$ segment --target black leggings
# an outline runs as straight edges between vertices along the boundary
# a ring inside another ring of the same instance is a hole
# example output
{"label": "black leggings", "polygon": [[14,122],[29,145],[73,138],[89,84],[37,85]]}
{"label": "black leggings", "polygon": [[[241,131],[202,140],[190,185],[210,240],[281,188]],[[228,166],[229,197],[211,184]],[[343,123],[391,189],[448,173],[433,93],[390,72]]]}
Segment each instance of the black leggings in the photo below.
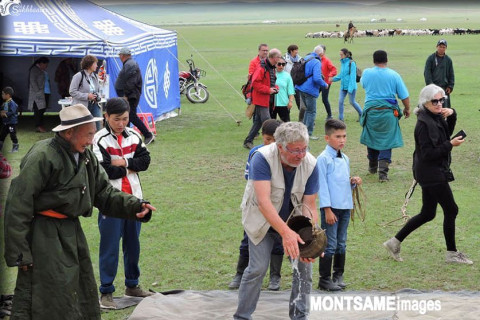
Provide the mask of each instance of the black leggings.
{"label": "black leggings", "polygon": [[440,204],[443,210],[444,214],[443,230],[446,244],[448,251],[456,251],[455,234],[455,222],[458,211],[458,207],[456,204],[449,184],[447,182],[422,188],[422,201],[423,205],[419,214],[411,218],[395,237],[401,242],[412,232],[424,224],[434,219],[436,212],[437,204]]}

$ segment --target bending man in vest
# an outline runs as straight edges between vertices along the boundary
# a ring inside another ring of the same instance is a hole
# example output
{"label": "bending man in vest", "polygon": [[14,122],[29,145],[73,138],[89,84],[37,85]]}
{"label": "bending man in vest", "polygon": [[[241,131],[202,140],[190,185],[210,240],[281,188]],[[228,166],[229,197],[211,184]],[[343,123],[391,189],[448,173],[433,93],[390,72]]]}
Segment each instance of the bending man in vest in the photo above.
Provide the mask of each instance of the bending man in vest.
{"label": "bending man in vest", "polygon": [[233,319],[252,319],[251,315],[255,310],[259,297],[263,280],[269,265],[270,255],[275,239],[281,238],[285,253],[293,260],[298,259],[298,267],[294,268],[292,279],[292,291],[290,299],[289,314],[291,319],[306,319],[309,311],[309,296],[312,284],[312,263],[315,259],[308,259],[300,258],[298,244],[303,242],[299,235],[285,224],[293,208],[301,204],[307,205],[313,214],[313,219],[316,224],[318,219],[315,200],[319,187],[315,158],[308,151],[309,135],[305,125],[298,122],[288,122],[280,125],[274,133],[275,143],[260,148],[251,161],[249,172],[249,179],[246,186],[242,202],[242,222],[249,239],[249,264],[243,275],[239,290],[238,307]]}

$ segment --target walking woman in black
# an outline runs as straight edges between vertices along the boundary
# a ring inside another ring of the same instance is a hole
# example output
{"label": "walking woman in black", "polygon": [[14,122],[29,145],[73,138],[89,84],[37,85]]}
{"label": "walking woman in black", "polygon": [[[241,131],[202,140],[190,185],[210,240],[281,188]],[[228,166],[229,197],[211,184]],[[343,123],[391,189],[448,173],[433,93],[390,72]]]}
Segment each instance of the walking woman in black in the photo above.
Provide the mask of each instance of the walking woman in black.
{"label": "walking woman in black", "polygon": [[392,238],[388,240],[383,244],[391,255],[396,261],[404,261],[400,256],[400,244],[409,234],[424,224],[434,219],[438,203],[442,207],[444,215],[443,230],[447,249],[446,258],[446,263],[474,264],[467,256],[457,250],[455,240],[455,222],[458,211],[449,182],[454,180],[453,174],[450,169],[451,155],[451,150],[464,142],[464,137],[450,138],[454,130],[457,117],[454,109],[441,107],[445,101],[445,91],[432,83],[423,88],[420,94],[418,107],[413,111],[417,116],[417,121],[414,133],[415,141],[415,149],[413,157],[413,171],[414,177],[422,189],[422,207],[419,214],[411,218],[401,230]]}

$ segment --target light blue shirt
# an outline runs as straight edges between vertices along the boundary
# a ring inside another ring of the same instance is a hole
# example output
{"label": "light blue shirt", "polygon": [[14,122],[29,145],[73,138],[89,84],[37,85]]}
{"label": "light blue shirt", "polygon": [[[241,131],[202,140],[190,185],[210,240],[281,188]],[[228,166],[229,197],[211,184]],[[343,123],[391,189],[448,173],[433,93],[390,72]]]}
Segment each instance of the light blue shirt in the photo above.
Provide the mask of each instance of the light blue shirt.
{"label": "light blue shirt", "polygon": [[396,96],[402,100],[409,97],[409,93],[400,75],[395,71],[389,68],[381,68],[376,66],[364,70],[360,82],[365,90],[365,102],[373,100],[392,99],[396,99]]}
{"label": "light blue shirt", "polygon": [[336,209],[353,209],[352,188],[350,181],[350,176],[349,159],[345,154],[340,152],[341,156],[338,158],[338,151],[333,148],[329,145],[327,145],[324,151],[317,157],[317,166],[319,177],[319,181],[320,187],[318,195],[319,195],[319,207],[324,208],[328,207]]}

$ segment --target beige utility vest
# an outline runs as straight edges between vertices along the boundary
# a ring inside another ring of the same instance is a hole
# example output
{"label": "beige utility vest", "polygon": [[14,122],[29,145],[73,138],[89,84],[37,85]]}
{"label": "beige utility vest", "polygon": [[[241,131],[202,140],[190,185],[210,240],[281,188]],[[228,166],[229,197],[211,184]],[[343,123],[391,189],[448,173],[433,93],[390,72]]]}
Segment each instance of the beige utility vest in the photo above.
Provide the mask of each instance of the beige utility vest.
{"label": "beige utility vest", "polygon": [[[262,213],[260,212],[253,184],[253,180],[249,179],[246,185],[241,205],[242,211],[242,221],[245,231],[252,242],[256,245],[264,238],[270,226]],[[271,170],[271,201],[278,213],[282,206],[284,200],[285,184],[282,166],[278,147],[276,143],[271,144],[257,149],[265,158],[269,165]],[[291,193],[291,200],[294,206],[301,204],[303,200],[303,196],[306,184],[316,165],[316,158],[308,152],[307,153],[301,164],[297,167]]]}

